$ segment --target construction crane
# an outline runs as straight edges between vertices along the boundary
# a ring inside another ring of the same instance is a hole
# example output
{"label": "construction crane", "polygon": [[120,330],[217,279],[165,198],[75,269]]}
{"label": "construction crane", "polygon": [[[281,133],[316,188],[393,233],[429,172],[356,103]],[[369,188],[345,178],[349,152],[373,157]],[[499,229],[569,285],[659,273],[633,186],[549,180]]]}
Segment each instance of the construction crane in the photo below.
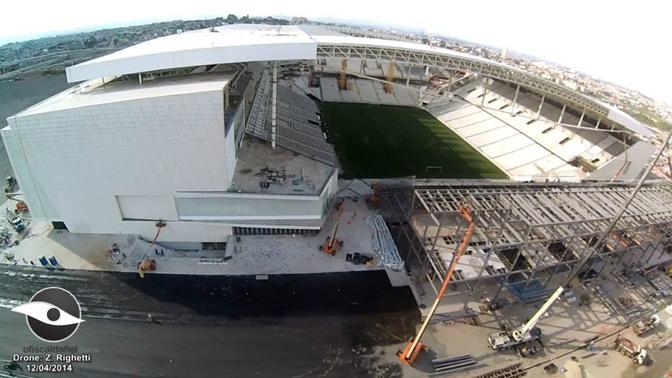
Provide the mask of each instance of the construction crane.
{"label": "construction crane", "polygon": [[583,268],[591,259],[597,251],[601,250],[605,242],[633,200],[670,141],[672,137],[672,129],[668,134],[664,143],[654,158],[643,173],[628,199],[624,202],[620,210],[599,238],[589,245],[589,251],[585,254],[562,284],[558,287],[536,312],[532,315],[528,321],[522,325],[512,329],[492,334],[488,336],[488,343],[493,350],[502,350],[514,347],[516,348],[529,342],[540,338],[541,334],[541,330],[535,326],[541,317],[554,303],[566,289],[570,287],[575,278],[579,275]]}
{"label": "construction crane", "polygon": [[560,296],[565,289],[561,286],[553,292],[553,293],[532,317],[524,324],[510,331],[503,331],[489,335],[488,338],[488,343],[493,350],[502,350],[521,345],[539,339],[541,335],[541,330],[536,327],[537,324],[542,315],[549,309]]}
{"label": "construction crane", "polygon": [[143,258],[138,265],[138,273],[143,279],[145,271],[154,271],[156,268],[156,260],[147,258],[147,254],[151,251],[159,237],[161,230],[166,227],[166,223],[161,220],[156,222],[157,232],[151,243],[149,247],[148,252],[145,252]]}
{"label": "construction crane", "polygon": [[340,66],[339,75],[338,85],[340,90],[348,90],[349,86],[347,80],[346,72],[347,66],[347,59],[342,59],[341,62]]}
{"label": "construction crane", "polygon": [[420,353],[425,347],[421,342],[421,340],[450,282],[454,271],[455,271],[461,256],[467,248],[474,232],[475,226],[474,217],[470,208],[466,206],[462,206],[459,211],[459,214],[468,224],[462,240],[453,256],[447,273],[443,280],[442,285],[430,310],[414,339],[409,342],[403,351],[396,352],[401,361],[411,366],[417,359]]}
{"label": "construction crane", "polygon": [[341,200],[337,206],[337,212],[335,218],[335,224],[332,233],[327,237],[324,245],[320,246],[320,250],[332,256],[336,253],[339,248],[343,246],[343,241],[336,238],[341,216],[343,212],[345,207],[345,203]]}
{"label": "construction crane", "polygon": [[395,75],[396,71],[396,63],[392,62],[388,63],[388,68],[386,78],[386,82],[383,86],[385,93],[392,93],[393,89],[393,87],[392,83],[394,80]]}

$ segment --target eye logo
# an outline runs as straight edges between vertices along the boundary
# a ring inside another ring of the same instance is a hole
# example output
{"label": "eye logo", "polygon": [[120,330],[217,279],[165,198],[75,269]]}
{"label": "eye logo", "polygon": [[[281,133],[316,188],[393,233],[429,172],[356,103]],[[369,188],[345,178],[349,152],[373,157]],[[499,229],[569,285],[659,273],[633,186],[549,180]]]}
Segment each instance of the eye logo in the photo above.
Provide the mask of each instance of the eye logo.
{"label": "eye logo", "polygon": [[20,305],[12,309],[12,311],[25,315],[28,326],[35,336],[47,342],[60,342],[66,340],[75,333],[80,323],[85,322],[81,318],[81,308],[76,298],[68,291],[64,289],[56,287],[49,287],[39,291],[31,298],[30,302]]}

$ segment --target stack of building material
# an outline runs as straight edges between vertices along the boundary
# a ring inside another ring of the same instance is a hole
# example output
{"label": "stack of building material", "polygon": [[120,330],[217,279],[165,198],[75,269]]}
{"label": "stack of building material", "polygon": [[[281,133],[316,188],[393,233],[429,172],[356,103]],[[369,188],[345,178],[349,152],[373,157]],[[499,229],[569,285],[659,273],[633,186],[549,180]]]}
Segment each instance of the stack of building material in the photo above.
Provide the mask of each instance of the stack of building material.
{"label": "stack of building material", "polygon": [[259,82],[257,92],[255,95],[246,127],[246,132],[268,142],[270,139],[270,130],[267,126],[266,118],[266,114],[268,99],[270,92],[270,78],[267,71],[264,70]]}
{"label": "stack of building material", "polygon": [[379,265],[392,270],[399,271],[403,269],[404,263],[399,254],[399,252],[387,226],[381,215],[371,215],[367,217],[367,223],[372,228],[373,234],[373,241],[372,239],[373,249],[378,257]]}
{"label": "stack of building material", "polygon": [[457,356],[438,359],[432,359],[433,370],[435,374],[443,374],[455,371],[473,367],[477,366],[477,362],[473,356],[466,354]]}

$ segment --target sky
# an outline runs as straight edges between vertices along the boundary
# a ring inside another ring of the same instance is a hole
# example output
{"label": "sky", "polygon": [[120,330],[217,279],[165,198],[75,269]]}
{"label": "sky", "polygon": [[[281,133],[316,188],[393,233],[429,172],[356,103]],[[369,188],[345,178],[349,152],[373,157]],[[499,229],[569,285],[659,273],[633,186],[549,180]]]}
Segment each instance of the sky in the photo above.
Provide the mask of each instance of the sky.
{"label": "sky", "polygon": [[210,18],[229,14],[259,16],[302,16],[311,19],[326,18],[417,29],[430,33],[508,49],[558,63],[635,90],[672,105],[672,79],[665,74],[672,58],[669,40],[672,35],[670,24],[672,2],[644,0],[631,1],[565,0],[561,2],[516,0],[408,1],[334,0],[330,1],[252,0],[240,1],[212,0],[165,1],[110,0],[31,0],[5,2],[0,13],[0,43],[67,31],[180,19]]}

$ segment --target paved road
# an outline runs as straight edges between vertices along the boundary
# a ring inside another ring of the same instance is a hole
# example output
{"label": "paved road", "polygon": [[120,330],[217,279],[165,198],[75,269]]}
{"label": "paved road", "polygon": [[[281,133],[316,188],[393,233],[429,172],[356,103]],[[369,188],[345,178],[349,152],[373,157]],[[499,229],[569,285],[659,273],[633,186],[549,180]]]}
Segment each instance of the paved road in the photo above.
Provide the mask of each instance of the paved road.
{"label": "paved road", "polygon": [[[402,342],[410,337],[419,318],[410,290],[406,288],[391,288],[384,272],[373,272],[272,278],[266,282],[249,278],[149,275],[144,280],[132,274],[77,272],[47,272],[9,266],[0,277],[0,340],[0,358],[7,358],[27,345],[44,345],[29,332],[22,316],[9,311],[8,307],[27,300],[39,288],[55,285],[71,290],[81,302],[86,321],[66,344],[78,346],[79,351],[93,350],[93,363],[74,364],[73,376],[117,376],[172,377],[177,376],[262,377],[371,376],[375,361],[367,357],[372,347]],[[400,375],[400,367],[390,365],[384,371],[385,376]],[[146,321],[148,311],[160,324]]]}

